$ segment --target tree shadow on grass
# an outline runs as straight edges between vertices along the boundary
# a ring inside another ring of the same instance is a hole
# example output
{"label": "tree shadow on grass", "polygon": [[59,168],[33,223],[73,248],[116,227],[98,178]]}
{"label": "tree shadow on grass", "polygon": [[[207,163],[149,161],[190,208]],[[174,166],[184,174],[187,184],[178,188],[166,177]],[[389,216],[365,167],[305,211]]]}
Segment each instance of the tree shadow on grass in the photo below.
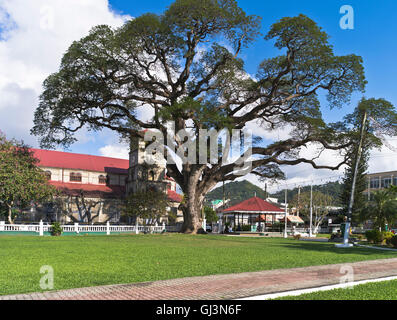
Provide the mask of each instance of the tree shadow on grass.
{"label": "tree shadow on grass", "polygon": [[343,248],[336,248],[335,245],[336,243],[329,242],[327,243],[321,242],[297,241],[296,242],[282,243],[277,244],[285,249],[300,250],[304,250],[316,252],[321,252],[334,253],[338,255],[359,255],[374,256],[378,256],[386,258],[397,258],[397,252],[382,250],[366,248],[359,247]]}

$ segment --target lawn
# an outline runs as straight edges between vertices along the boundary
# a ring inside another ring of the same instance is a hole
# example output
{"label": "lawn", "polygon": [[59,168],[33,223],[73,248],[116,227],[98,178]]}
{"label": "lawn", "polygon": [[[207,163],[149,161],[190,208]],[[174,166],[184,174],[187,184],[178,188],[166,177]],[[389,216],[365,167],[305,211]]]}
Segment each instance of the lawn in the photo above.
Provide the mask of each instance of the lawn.
{"label": "lawn", "polygon": [[233,273],[340,263],[385,258],[397,257],[397,253],[364,248],[336,249],[333,244],[277,238],[247,238],[201,235],[194,236],[174,234],[157,235],[86,236],[50,237],[26,236],[0,236],[0,295],[40,291],[39,280],[42,276],[39,272],[42,265],[52,266],[54,270],[54,285],[56,290],[70,288],[122,283],[130,283],[204,275]]}
{"label": "lawn", "polygon": [[310,293],[296,296],[283,297],[275,300],[397,300],[397,280],[386,281],[380,282],[363,284],[355,286],[351,289],[336,289],[327,291],[317,292]]}

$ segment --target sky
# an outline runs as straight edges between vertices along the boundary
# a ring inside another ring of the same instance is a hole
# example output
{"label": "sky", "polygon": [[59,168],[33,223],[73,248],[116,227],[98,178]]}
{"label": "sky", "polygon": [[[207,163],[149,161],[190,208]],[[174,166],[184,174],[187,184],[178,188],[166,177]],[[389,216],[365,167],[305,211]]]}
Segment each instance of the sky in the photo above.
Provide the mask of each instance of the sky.
{"label": "sky", "polygon": [[[147,12],[162,13],[173,1],[157,0],[146,1],[124,0],[0,0],[0,129],[10,138],[22,139],[31,146],[38,147],[38,140],[29,133],[43,82],[47,76],[58,70],[62,56],[73,41],[77,40],[86,35],[93,26],[100,24],[106,24],[116,27],[120,26],[127,20]],[[249,14],[255,14],[262,17],[262,32],[264,36],[274,22],[285,16],[294,16],[303,13],[318,23],[329,35],[336,54],[343,55],[354,53],[363,57],[366,76],[368,83],[364,97],[385,98],[397,106],[397,95],[396,84],[397,64],[395,56],[397,49],[397,1],[393,0],[327,1],[297,0],[269,1],[239,0],[239,5]],[[128,147],[119,143],[118,136],[106,130],[100,133],[93,134],[83,131],[78,134],[79,141],[67,151],[124,158],[128,158]],[[290,187],[312,181],[320,183],[343,174],[343,170],[336,172],[325,170],[314,170],[306,165],[285,168],[287,181],[272,187],[276,189],[286,184]],[[245,60],[246,72],[255,76],[257,65],[264,59],[278,54],[272,43],[264,40],[261,36],[249,49],[245,49],[240,56]],[[371,158],[369,171],[373,172],[397,170],[397,154],[385,148],[380,151],[374,151]],[[325,103],[322,109],[326,121],[337,121],[354,109],[362,95],[354,95],[350,104],[340,109],[329,109]],[[341,14],[339,9],[344,5],[350,5],[354,11],[354,30],[347,30],[340,27]],[[259,185],[264,185],[255,178],[249,175],[247,179]],[[269,139],[281,137],[286,132],[276,132]],[[390,144],[397,146],[397,139],[391,139]],[[328,153],[325,157],[332,158]]]}

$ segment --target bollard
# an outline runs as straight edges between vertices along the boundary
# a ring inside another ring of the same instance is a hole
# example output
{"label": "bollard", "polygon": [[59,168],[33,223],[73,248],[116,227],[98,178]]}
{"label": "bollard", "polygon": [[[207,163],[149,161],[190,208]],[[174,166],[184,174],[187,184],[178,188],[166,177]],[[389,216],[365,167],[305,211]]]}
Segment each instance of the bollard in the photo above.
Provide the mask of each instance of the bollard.
{"label": "bollard", "polygon": [[107,221],[106,230],[106,234],[109,235],[110,235],[110,225],[109,221]]}

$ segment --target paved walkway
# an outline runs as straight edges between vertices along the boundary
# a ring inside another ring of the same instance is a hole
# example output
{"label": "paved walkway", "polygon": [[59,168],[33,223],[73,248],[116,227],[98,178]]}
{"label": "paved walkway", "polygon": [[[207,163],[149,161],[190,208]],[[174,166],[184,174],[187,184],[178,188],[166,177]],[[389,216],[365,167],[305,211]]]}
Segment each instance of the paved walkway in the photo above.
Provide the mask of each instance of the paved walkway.
{"label": "paved walkway", "polygon": [[0,300],[204,300],[235,299],[286,291],[311,288],[328,285],[339,284],[341,277],[346,274],[341,272],[341,266],[352,266],[354,271],[354,281],[373,279],[397,275],[397,258],[330,265],[289,269],[282,269],[266,271],[223,275],[197,277],[151,282],[93,287],[65,290],[53,292],[24,294],[9,296],[0,296]]}

